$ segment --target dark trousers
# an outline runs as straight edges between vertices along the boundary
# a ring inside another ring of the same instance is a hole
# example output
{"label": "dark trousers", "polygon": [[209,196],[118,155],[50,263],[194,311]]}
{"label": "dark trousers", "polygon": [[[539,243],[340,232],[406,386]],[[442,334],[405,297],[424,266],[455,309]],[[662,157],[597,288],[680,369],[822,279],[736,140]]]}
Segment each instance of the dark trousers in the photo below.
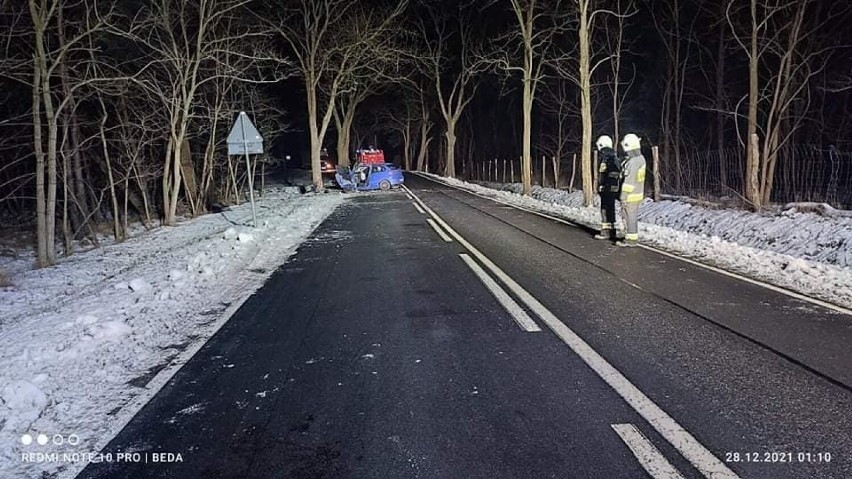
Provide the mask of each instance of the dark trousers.
{"label": "dark trousers", "polygon": [[614,193],[600,193],[601,207],[601,230],[610,229],[615,229],[616,213],[616,202],[618,198],[618,194]]}

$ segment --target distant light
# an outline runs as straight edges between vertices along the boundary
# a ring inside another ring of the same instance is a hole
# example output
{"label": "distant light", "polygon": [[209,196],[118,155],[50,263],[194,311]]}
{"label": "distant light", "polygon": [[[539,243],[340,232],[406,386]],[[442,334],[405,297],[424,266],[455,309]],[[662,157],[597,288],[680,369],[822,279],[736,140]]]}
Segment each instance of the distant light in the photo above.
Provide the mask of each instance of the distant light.
{"label": "distant light", "polygon": [[288,160],[292,159],[291,158],[291,157],[290,155],[286,155],[285,159]]}

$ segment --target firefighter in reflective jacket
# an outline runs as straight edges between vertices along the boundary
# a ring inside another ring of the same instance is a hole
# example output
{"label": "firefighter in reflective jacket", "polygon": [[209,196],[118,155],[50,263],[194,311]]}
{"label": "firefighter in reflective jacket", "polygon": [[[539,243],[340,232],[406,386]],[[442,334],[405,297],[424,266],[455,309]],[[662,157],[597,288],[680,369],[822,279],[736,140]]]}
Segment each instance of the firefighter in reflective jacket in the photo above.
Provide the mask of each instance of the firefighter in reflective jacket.
{"label": "firefighter in reflective jacket", "polygon": [[599,155],[598,191],[600,196],[601,212],[601,225],[600,232],[593,237],[597,239],[615,239],[615,229],[616,213],[615,204],[619,197],[619,188],[621,176],[619,160],[613,146],[612,140],[609,136],[603,135],[598,138],[596,145]]}
{"label": "firefighter in reflective jacket", "polygon": [[622,141],[621,145],[626,155],[623,161],[621,174],[622,180],[620,198],[622,218],[625,226],[625,239],[616,244],[620,246],[635,246],[638,242],[638,215],[639,207],[644,197],[644,187],[646,167],[646,161],[641,152],[640,139],[636,134],[626,134]]}

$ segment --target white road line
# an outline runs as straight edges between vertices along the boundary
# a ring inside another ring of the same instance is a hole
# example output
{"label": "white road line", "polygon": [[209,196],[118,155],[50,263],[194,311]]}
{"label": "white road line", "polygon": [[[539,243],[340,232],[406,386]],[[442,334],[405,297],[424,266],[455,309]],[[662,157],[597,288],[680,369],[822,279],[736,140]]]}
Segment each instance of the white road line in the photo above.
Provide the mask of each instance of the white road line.
{"label": "white road line", "polygon": [[590,346],[529,293],[450,227],[416,195],[412,193],[415,198],[428,213],[439,224],[499,279],[567,345],[635,410],[645,419],[692,464],[708,478],[717,479],[734,479],[739,477],[708,450],[693,436],[657,405]]}
{"label": "white road line", "polygon": [[486,287],[513,318],[520,328],[528,332],[537,332],[541,331],[537,324],[529,316],[517,302],[513,299],[467,254],[461,253],[460,256]]}
{"label": "white road line", "polygon": [[[415,202],[413,203],[417,210],[422,214],[426,214],[424,210],[422,209],[418,203]],[[413,199],[412,200],[413,202]]]}
{"label": "white road line", "polygon": [[[748,277],[665,251],[661,249],[639,243],[640,247],[683,262],[762,287],[781,294],[829,309],[840,313],[852,316],[852,310],[815,298],[768,283]],[[516,205],[493,198],[422,175],[417,176],[469,194],[533,214],[576,228],[579,226],[567,220],[549,215],[549,214]]]}
{"label": "white road line", "polygon": [[431,218],[427,220],[428,224],[433,228],[442,239],[446,242],[450,242],[454,241],[435,223]]}
{"label": "white road line", "polygon": [[644,436],[638,428],[632,424],[614,424],[610,425],[621,438],[632,452],[646,472],[655,479],[683,479],[683,477],[675,467],[671,465],[658,449]]}
{"label": "white road line", "polygon": [[405,193],[408,199],[413,201],[413,198],[409,195],[411,194]]}

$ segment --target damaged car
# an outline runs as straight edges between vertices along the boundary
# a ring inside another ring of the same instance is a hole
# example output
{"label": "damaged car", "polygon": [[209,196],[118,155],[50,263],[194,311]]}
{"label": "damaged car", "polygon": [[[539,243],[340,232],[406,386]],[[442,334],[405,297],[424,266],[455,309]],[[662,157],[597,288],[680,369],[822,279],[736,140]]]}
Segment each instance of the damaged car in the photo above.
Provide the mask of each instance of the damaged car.
{"label": "damaged car", "polygon": [[338,168],[335,178],[339,186],[345,191],[371,191],[378,190],[387,191],[391,189],[400,187],[404,182],[404,176],[402,170],[398,167],[392,164],[383,163],[381,164],[364,164],[360,163],[351,168],[345,167]]}

